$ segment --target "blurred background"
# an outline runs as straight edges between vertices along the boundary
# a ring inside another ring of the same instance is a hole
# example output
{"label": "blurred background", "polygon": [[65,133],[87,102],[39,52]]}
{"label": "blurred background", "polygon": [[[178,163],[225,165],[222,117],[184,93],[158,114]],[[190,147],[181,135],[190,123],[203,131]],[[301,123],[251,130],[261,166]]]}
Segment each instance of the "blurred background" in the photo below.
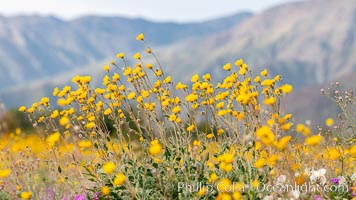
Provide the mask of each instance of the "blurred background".
{"label": "blurred background", "polygon": [[172,74],[175,81],[188,81],[190,76],[196,73],[212,73],[214,81],[223,79],[222,65],[242,57],[256,73],[266,67],[272,75],[282,74],[284,83],[291,83],[294,87],[293,94],[288,97],[283,104],[286,111],[295,115],[297,121],[311,120],[314,125],[329,117],[335,117],[338,111],[337,107],[321,94],[320,89],[329,87],[330,82],[340,81],[341,87],[348,89],[356,89],[355,79],[356,75],[356,0],[303,0],[299,1],[287,0],[244,0],[224,1],[202,0],[191,1],[185,0],[176,1],[156,0],[149,1],[129,0],[106,0],[102,1],[86,0],[14,0],[10,1],[0,0],[0,119],[11,122],[9,126],[30,126],[16,110],[21,105],[29,106],[43,96],[51,96],[54,87],[60,87],[69,83],[74,75],[92,75],[94,80],[93,84],[101,85],[102,66],[114,58],[117,53],[124,52],[130,59],[136,51],[143,51],[144,47],[134,39],[137,34],[144,33],[149,44],[153,47],[166,72]]}

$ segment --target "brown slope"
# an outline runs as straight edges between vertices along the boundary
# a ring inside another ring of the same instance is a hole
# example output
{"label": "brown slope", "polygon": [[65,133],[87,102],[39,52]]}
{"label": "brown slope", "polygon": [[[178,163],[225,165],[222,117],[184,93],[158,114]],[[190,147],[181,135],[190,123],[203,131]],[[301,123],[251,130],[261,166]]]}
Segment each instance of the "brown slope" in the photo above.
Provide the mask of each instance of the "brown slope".
{"label": "brown slope", "polygon": [[219,68],[227,61],[242,57],[252,66],[257,66],[261,68],[267,67],[274,73],[281,73],[294,85],[299,88],[331,80],[356,70],[356,0],[314,0],[286,4],[269,9],[249,19],[226,32],[208,37],[197,38],[160,50],[163,63],[174,69],[175,76],[185,76],[187,71],[200,72],[210,71],[219,76]]}
{"label": "brown slope", "polygon": [[[337,119],[338,114],[340,114],[342,110],[338,107],[337,103],[331,100],[326,96],[322,94],[321,89],[324,89],[326,92],[331,86],[330,82],[325,84],[320,84],[312,86],[307,87],[301,90],[295,90],[288,96],[283,100],[283,108],[286,112],[293,113],[298,122],[305,122],[306,120],[310,120],[312,124],[316,125],[320,124],[324,124],[325,119],[331,117]],[[339,92],[353,90],[351,91],[356,91],[356,85],[353,83],[356,77],[356,73],[350,73],[339,78],[333,81],[334,83],[338,81],[340,84],[339,88]]]}

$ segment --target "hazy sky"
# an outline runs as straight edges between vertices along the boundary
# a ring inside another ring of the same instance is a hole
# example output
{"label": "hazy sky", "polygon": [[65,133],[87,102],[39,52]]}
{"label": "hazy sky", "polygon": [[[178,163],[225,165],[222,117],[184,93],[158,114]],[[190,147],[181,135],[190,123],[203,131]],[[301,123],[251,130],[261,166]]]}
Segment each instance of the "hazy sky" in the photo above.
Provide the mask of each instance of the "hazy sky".
{"label": "hazy sky", "polygon": [[37,14],[54,15],[69,19],[83,15],[91,14],[102,15],[116,15],[134,17],[144,17],[152,20],[165,21],[178,21],[182,22],[187,21],[197,21],[230,14],[246,10],[257,12],[269,7],[286,2],[292,1],[294,0],[0,0],[0,14],[3,15],[10,16],[20,14]]}

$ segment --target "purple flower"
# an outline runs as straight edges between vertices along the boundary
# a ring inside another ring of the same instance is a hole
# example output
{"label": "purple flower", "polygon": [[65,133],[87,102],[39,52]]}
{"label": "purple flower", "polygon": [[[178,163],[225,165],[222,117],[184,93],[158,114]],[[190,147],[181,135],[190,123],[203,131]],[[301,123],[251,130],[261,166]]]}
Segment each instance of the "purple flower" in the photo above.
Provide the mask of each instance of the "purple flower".
{"label": "purple flower", "polygon": [[339,184],[339,179],[337,178],[333,178],[332,177],[331,182],[337,185]]}
{"label": "purple flower", "polygon": [[99,197],[100,193],[99,192],[95,192],[93,199],[94,200],[99,200]]}
{"label": "purple flower", "polygon": [[85,200],[85,195],[83,194],[79,194],[75,196],[74,200]]}
{"label": "purple flower", "polygon": [[48,188],[47,191],[47,199],[55,199],[55,192],[53,188]]}
{"label": "purple flower", "polygon": [[321,200],[321,199],[320,195],[315,195],[314,198],[314,200]]}

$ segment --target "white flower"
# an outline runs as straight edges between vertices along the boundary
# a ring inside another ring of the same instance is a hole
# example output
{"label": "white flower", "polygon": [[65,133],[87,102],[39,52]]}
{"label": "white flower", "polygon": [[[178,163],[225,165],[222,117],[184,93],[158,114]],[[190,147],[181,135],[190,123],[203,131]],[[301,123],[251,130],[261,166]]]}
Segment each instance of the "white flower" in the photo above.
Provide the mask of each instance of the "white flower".
{"label": "white flower", "polygon": [[312,169],[308,168],[307,167],[304,171],[304,174],[310,176],[312,171],[314,171]]}
{"label": "white flower", "polygon": [[[73,128],[75,132],[78,132],[80,130],[80,126],[77,125],[76,124]],[[86,123],[82,122],[83,123],[85,124]]]}
{"label": "white flower", "polygon": [[346,178],[344,176],[340,176],[336,178],[340,179],[339,180],[339,185],[347,185]]}
{"label": "white flower", "polygon": [[294,200],[299,199],[300,195],[300,192],[297,190],[292,190],[289,194],[291,198],[289,199]]}
{"label": "white flower", "polygon": [[270,196],[266,196],[262,199],[265,200],[274,200],[274,198],[271,194]]}
{"label": "white flower", "polygon": [[310,120],[306,120],[305,124],[309,126],[311,125],[311,121]]}
{"label": "white flower", "polygon": [[310,179],[312,183],[314,183],[318,181],[320,181],[320,183],[324,184],[326,183],[326,179],[325,175],[326,173],[326,169],[322,168],[318,170],[312,170],[311,173]]}
{"label": "white flower", "polygon": [[287,179],[286,176],[287,175],[280,175],[277,179],[277,185],[281,185],[285,183]]}

